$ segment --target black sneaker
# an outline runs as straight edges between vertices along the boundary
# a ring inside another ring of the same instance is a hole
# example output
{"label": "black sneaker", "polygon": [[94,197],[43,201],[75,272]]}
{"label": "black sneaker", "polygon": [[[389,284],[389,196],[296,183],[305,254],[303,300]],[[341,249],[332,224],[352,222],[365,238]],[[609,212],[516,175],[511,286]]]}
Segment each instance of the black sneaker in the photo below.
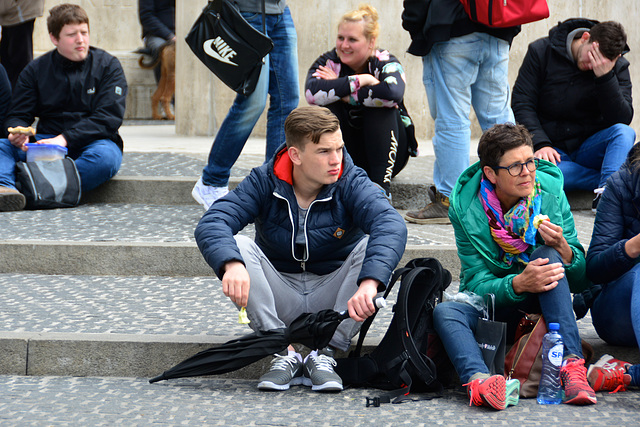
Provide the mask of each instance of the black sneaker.
{"label": "black sneaker", "polygon": [[297,354],[289,356],[275,355],[269,371],[263,375],[259,380],[258,389],[263,390],[269,390],[280,391],[289,389],[291,385],[299,385],[303,383],[303,367],[300,355],[296,353]]}
{"label": "black sneaker", "polygon": [[326,349],[319,352],[313,351],[304,359],[304,371],[303,384],[307,386],[311,386],[313,391],[343,391],[343,386],[340,376],[334,370],[334,366],[336,366],[336,362],[332,355],[332,350]]}
{"label": "black sneaker", "polygon": [[600,187],[602,188],[598,188],[593,191],[595,195],[595,196],[592,203],[592,212],[595,214],[597,211],[597,207],[603,193],[605,189],[605,187]]}

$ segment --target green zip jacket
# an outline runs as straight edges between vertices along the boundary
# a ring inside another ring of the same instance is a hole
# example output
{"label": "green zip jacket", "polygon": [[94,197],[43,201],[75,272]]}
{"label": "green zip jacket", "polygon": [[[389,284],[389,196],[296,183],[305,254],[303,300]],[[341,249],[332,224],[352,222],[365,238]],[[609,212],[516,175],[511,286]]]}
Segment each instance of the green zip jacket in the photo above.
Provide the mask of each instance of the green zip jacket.
{"label": "green zip jacket", "polygon": [[[460,291],[468,290],[478,295],[493,293],[496,297],[496,307],[503,307],[511,305],[526,299],[527,294],[516,295],[512,286],[512,279],[524,270],[524,264],[514,262],[510,267],[502,261],[501,250],[491,235],[487,217],[482,205],[479,194],[482,173],[479,161],[469,167],[458,179],[450,197],[449,216],[454,228],[458,253],[461,262]],[[571,291],[575,293],[586,289],[589,283],[586,277],[584,250],[578,239],[571,210],[563,188],[563,177],[559,168],[548,161],[540,160],[540,165],[536,173],[541,185],[541,214],[547,215],[552,223],[562,227],[564,236],[573,251],[573,258],[570,265],[565,265],[565,272]],[[531,252],[539,246],[545,243],[538,234],[535,247],[530,248]]]}

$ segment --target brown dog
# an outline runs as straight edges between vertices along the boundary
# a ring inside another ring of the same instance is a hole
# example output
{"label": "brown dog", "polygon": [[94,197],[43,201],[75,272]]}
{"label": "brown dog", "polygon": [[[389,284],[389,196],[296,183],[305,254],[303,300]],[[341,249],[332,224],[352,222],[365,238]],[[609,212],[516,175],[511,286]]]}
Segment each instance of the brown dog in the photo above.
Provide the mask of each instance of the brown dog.
{"label": "brown dog", "polygon": [[[152,96],[151,100],[152,104],[152,118],[155,120],[160,120],[164,118],[168,120],[174,120],[175,118],[171,111],[170,106],[171,101],[175,92],[175,43],[167,43],[162,49],[158,56],[158,60],[149,64],[144,62],[144,55],[139,60],[139,66],[145,69],[153,69],[160,61],[161,67],[161,76],[156,90]],[[164,117],[160,114],[158,106],[159,102],[162,106],[166,117]]]}

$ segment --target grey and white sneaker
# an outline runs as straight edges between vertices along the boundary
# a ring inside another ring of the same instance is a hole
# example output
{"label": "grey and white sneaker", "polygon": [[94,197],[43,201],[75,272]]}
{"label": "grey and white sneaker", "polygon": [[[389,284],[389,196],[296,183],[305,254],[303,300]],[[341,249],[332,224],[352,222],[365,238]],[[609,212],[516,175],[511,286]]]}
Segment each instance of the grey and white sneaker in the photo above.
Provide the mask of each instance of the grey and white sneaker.
{"label": "grey and white sneaker", "polygon": [[342,381],[339,375],[335,372],[333,367],[337,364],[330,351],[321,351],[320,354],[314,350],[304,359],[304,371],[303,384],[306,386],[311,386],[313,391],[343,391],[343,386]]}
{"label": "grey and white sneaker", "polygon": [[275,354],[271,365],[270,370],[259,378],[258,390],[271,390],[280,391],[289,389],[291,385],[299,385],[303,383],[303,365],[301,356],[297,353],[285,356]]}

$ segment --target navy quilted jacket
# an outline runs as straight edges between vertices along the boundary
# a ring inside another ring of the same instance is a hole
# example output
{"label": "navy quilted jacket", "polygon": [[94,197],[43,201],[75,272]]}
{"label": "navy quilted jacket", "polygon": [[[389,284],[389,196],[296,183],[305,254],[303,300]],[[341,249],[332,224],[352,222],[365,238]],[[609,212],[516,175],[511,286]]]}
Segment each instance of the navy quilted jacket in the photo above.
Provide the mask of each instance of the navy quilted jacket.
{"label": "navy quilted jacket", "polygon": [[629,159],[640,154],[640,145],[635,145],[630,152],[627,161],[620,169],[610,177],[598,206],[593,233],[587,256],[587,274],[590,280],[597,284],[605,284],[615,280],[634,266],[640,259],[632,259],[625,253],[624,248],[626,241],[640,232],[640,164],[631,165]]}
{"label": "navy quilted jacket", "polygon": [[403,219],[388,202],[380,189],[372,183],[362,169],[354,165],[345,150],[342,175],[336,183],[325,186],[308,209],[305,231],[307,246],[306,259],[296,256],[295,243],[298,220],[298,205],[290,182],[291,164],[283,145],[270,162],[252,170],[236,189],[214,203],[201,219],[195,231],[197,244],[205,259],[220,279],[224,264],[230,261],[243,260],[233,237],[249,223],[255,223],[256,234],[255,241],[278,271],[292,273],[307,271],[321,275],[327,274],[340,267],[349,254],[366,233],[370,236],[358,283],[366,278],[376,279],[383,284],[387,284],[404,251],[407,237],[407,230]]}

